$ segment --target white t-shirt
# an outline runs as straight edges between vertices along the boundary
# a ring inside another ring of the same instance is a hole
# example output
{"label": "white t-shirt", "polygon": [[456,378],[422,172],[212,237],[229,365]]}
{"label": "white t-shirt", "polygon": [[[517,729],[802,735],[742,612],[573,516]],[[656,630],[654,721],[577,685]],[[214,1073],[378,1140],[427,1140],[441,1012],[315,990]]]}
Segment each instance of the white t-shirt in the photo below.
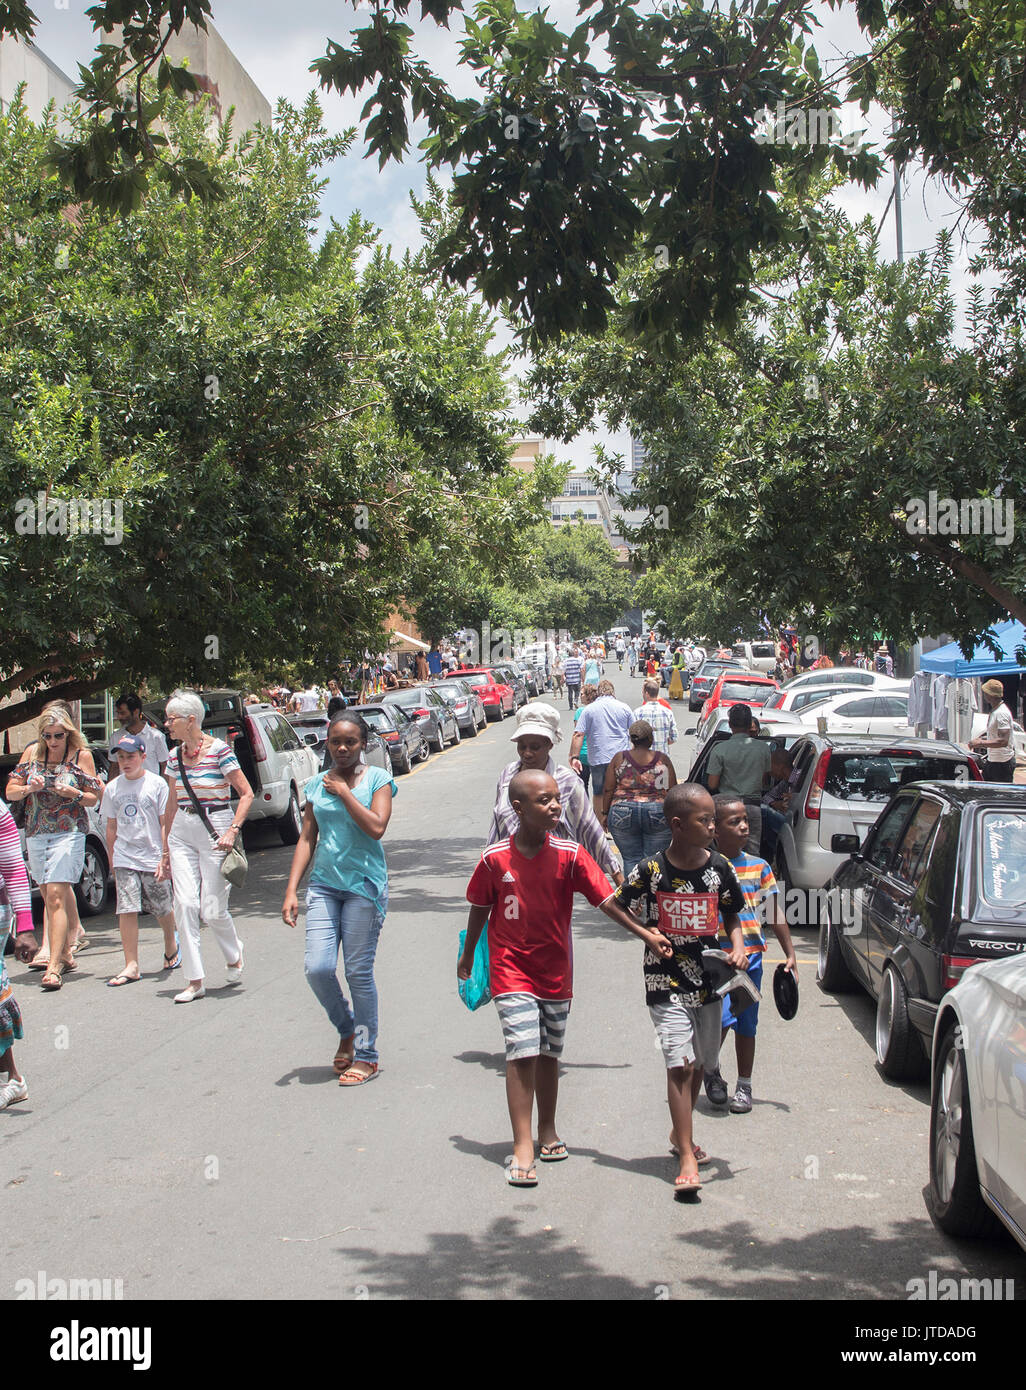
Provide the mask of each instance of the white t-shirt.
{"label": "white t-shirt", "polygon": [[1015,759],[1015,752],[1012,740],[1012,716],[1008,707],[1002,702],[990,714],[987,725],[986,738],[991,739],[1007,735],[1009,742],[1005,747],[989,747],[986,751],[987,761],[1004,763]]}
{"label": "white t-shirt", "polygon": [[312,688],[301,693],[296,698],[299,713],[315,710],[320,707],[320,699],[319,695],[315,689]]}
{"label": "white t-shirt", "polygon": [[162,841],[160,818],[166,808],[169,792],[166,780],[144,769],[142,777],[131,780],[122,774],[111,780],[105,788],[100,807],[100,816],[105,828],[108,820],[116,820],[117,828],[113,857],[113,868],[128,868],[154,873],[161,859]]}
{"label": "white t-shirt", "polygon": [[144,724],[142,731],[137,736],[144,742],[146,749],[144,764],[145,770],[159,776],[160,772],[160,764],[167,762],[169,754],[168,746],[164,737],[159,730],[148,724]]}

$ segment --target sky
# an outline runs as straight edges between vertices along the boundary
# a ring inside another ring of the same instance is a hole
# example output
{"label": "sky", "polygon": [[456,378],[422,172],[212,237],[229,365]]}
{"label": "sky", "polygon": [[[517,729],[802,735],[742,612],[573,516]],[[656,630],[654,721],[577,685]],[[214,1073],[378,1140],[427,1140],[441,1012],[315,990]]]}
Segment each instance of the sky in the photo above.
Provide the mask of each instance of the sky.
{"label": "sky", "polygon": [[[348,45],[350,29],[364,24],[370,11],[366,3],[356,10],[351,0],[293,0],[286,6],[275,0],[212,0],[213,23],[273,107],[280,96],[299,106],[318,85],[309,63],[324,54],[329,38]],[[344,223],[355,209],[382,229],[382,240],[399,254],[419,241],[419,225],[409,202],[409,193],[423,194],[426,172],[415,143],[426,133],[415,128],[411,152],[402,164],[391,162],[379,171],[376,158],[364,159],[359,136],[350,154],[324,171],[330,179],[323,198],[324,226],[331,216]],[[79,63],[89,63],[96,42],[83,0],[33,0],[40,21],[34,42],[73,79]],[[916,173],[904,178],[902,203],[905,257],[930,248],[941,228],[954,226],[958,210],[940,187]],[[477,91],[472,75],[458,64],[458,15],[451,33],[412,18],[421,8],[414,0],[408,20],[415,32],[414,48],[460,97]],[[827,72],[846,55],[865,50],[866,44],[855,20],[853,4],[847,3],[836,13],[822,6],[822,26],[812,39]],[[888,178],[869,192],[855,185],[838,191],[836,201],[854,221],[871,214],[880,223],[892,188]],[[557,456],[583,468],[591,465],[595,437],[613,451],[629,455],[628,435],[606,433],[552,446]],[[320,92],[327,127],[334,133],[359,124],[359,114],[366,98]],[[854,107],[841,116],[845,133],[867,125],[866,142],[881,141],[885,133],[886,114],[872,111],[867,122]],[[565,31],[576,25],[577,0],[553,0],[547,7],[550,21]],[[957,298],[964,303],[969,247],[960,246],[952,283]],[[884,255],[895,255],[893,210],[888,212],[881,236]],[[501,325],[496,345],[506,346],[510,340]]]}

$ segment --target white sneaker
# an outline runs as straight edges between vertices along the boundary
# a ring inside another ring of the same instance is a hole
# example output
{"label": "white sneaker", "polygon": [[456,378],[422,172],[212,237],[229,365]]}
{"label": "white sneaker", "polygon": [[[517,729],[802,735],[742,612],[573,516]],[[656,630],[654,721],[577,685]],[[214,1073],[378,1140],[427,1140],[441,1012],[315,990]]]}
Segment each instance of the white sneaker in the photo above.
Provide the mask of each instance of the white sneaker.
{"label": "white sneaker", "polygon": [[28,1096],[27,1086],[24,1081],[9,1080],[6,1084],[0,1087],[0,1109],[7,1108],[10,1104],[25,1100]]}
{"label": "white sneaker", "polygon": [[205,988],[202,984],[197,988],[190,985],[184,990],[174,997],[174,1003],[187,1003],[205,996]]}
{"label": "white sneaker", "polygon": [[236,966],[227,965],[227,982],[230,986],[241,982],[244,963],[243,944],[240,939],[239,944],[239,960]]}

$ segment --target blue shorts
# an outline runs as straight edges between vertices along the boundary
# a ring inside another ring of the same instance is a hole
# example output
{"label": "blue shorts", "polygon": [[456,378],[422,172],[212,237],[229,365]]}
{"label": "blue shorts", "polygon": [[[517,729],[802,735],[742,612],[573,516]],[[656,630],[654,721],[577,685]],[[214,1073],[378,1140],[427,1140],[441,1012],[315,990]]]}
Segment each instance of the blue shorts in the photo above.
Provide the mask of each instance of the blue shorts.
{"label": "blue shorts", "polygon": [[[734,1028],[737,1036],[754,1038],[756,1035],[760,1003],[753,1003],[739,1015],[735,1016],[731,1008],[729,996],[723,999],[722,1028]],[[749,956],[748,975],[758,989],[762,991],[763,957],[760,953]]]}

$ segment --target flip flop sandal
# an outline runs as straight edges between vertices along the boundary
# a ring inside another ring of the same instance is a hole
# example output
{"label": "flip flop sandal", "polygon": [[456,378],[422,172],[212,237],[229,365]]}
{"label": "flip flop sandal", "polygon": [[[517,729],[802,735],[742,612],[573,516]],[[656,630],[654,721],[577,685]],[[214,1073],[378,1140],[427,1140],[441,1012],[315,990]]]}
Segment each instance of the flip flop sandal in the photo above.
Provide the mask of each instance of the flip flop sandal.
{"label": "flip flop sandal", "polygon": [[351,1067],[355,1059],[355,1052],[346,1048],[344,1044],[355,1045],[355,1032],[340,1040],[339,1047],[333,1060],[333,1066],[336,1073],[340,1075],[348,1071]]}
{"label": "flip flop sandal", "polygon": [[141,977],[130,977],[124,974],[120,974],[107,981],[107,987],[120,987],[127,984],[139,982]]}
{"label": "flip flop sandal", "polygon": [[359,1072],[350,1067],[339,1077],[339,1085],[346,1087],[362,1085],[376,1078],[379,1074],[379,1065],[374,1063],[374,1070],[369,1073]]}
{"label": "flip flop sandal", "polygon": [[565,1160],[570,1157],[564,1141],[557,1141],[551,1145],[540,1145],[540,1160],[543,1162],[557,1162]]}
{"label": "flip flop sandal", "polygon": [[506,1178],[507,1184],[516,1187],[536,1187],[538,1182],[533,1163],[526,1169],[510,1162],[506,1169]]}
{"label": "flip flop sandal", "polygon": [[41,982],[41,986],[44,991],[59,991],[62,987],[63,982],[61,974],[48,969],[42,978]]}
{"label": "flip flop sandal", "polygon": [[91,941],[88,937],[84,937],[70,947],[71,952],[78,952],[86,950],[92,945]]}
{"label": "flip flop sandal", "polygon": [[178,934],[176,931],[175,936],[175,953],[170,957],[166,954],[163,955],[164,965],[164,969],[172,970],[181,965],[181,954]]}
{"label": "flip flop sandal", "polygon": [[703,1185],[701,1178],[697,1175],[679,1175],[674,1181],[674,1186],[675,1192],[697,1191],[701,1189]]}
{"label": "flip flop sandal", "polygon": [[[697,1163],[699,1167],[710,1165],[714,1160],[699,1146],[693,1145],[693,1150]],[[673,1156],[679,1158],[679,1148],[671,1142],[670,1147],[670,1151]]]}
{"label": "flip flop sandal", "polygon": [[47,971],[49,964],[49,959],[47,958],[41,960],[35,959],[29,963],[29,968],[33,970],[40,970]]}

